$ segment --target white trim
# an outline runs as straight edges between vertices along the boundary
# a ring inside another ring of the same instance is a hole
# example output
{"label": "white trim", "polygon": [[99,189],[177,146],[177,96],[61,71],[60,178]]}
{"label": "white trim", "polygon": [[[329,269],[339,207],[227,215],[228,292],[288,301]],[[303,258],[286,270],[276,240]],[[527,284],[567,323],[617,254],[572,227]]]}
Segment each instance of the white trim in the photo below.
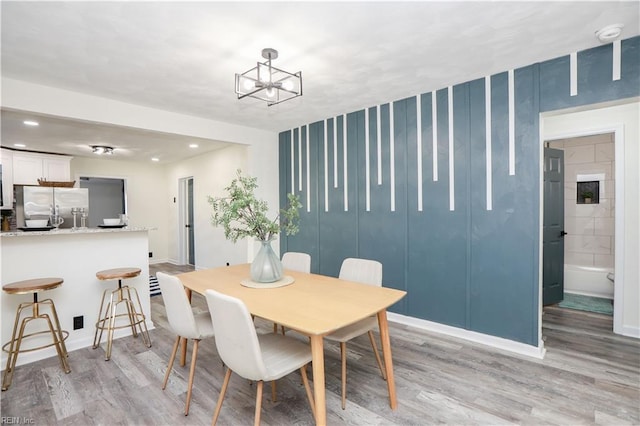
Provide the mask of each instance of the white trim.
{"label": "white trim", "polygon": [[491,103],[492,99],[491,92],[491,76],[487,76],[485,79],[485,145],[486,189],[486,210],[488,211],[492,210],[492,126],[492,107]]}
{"label": "white trim", "polygon": [[381,107],[379,104],[376,108],[377,118],[377,184],[381,186],[383,182],[382,177],[382,160],[381,123]]}
{"label": "white trim", "polygon": [[329,212],[329,206],[328,189],[329,185],[328,180],[329,176],[328,175],[328,119],[324,119],[324,147],[323,145],[324,152],[324,196],[325,212]]}
{"label": "white trim", "polygon": [[514,70],[508,70],[508,111],[509,133],[509,175],[515,175],[515,87]]}
{"label": "white trim", "polygon": [[347,165],[348,161],[347,154],[348,156],[347,147],[347,114],[343,114],[343,170],[344,200],[344,211],[348,211],[348,174]]}
{"label": "white trim", "polygon": [[290,140],[291,152],[291,193],[295,195],[295,150],[294,146],[295,142],[294,131],[295,130],[291,129],[291,136]]}
{"label": "white trim", "polygon": [[448,145],[449,153],[449,211],[455,211],[455,179],[454,166],[455,162],[454,153],[454,136],[453,103],[453,87],[449,85],[448,90],[448,131],[449,147]]}
{"label": "white trim", "polygon": [[337,150],[338,152],[337,137],[337,116],[333,118],[333,160],[334,166],[333,170],[334,180],[334,188],[338,188],[338,155]]}
{"label": "white trim", "polygon": [[437,117],[437,96],[436,91],[431,92],[432,98],[432,144],[433,178],[434,182],[438,181],[438,150],[437,146],[438,140]]}
{"label": "white trim", "polygon": [[389,111],[390,123],[390,152],[389,156],[390,166],[390,209],[393,213],[395,210],[395,145],[395,132],[394,119],[393,102],[391,102]]}
{"label": "white trim", "polygon": [[299,126],[298,139],[298,163],[299,167],[298,184],[298,190],[302,192],[302,169],[303,171],[302,164],[302,130],[303,126]]}
{"label": "white trim", "polygon": [[506,339],[443,324],[390,312],[387,315],[389,321],[445,335],[450,337],[463,339],[472,342],[477,343],[501,350],[538,359],[543,359],[546,351],[542,340],[538,347]]}
{"label": "white trim", "polygon": [[370,147],[369,116],[369,112],[368,108],[365,108],[365,172],[365,210],[370,212]]}
{"label": "white trim", "polygon": [[416,98],[417,129],[416,137],[417,155],[417,206],[418,211],[423,211],[423,202],[422,161],[422,132],[421,109],[421,95],[417,95]]}
{"label": "white trim", "polygon": [[[539,257],[540,279],[540,292],[542,292],[542,224],[544,203],[543,202],[543,182],[542,169],[544,165],[543,147],[544,141],[573,138],[608,133],[614,133],[615,165],[615,206],[614,229],[615,251],[614,266],[615,274],[613,328],[613,333],[640,338],[640,330],[623,325],[624,293],[625,282],[624,277],[625,217],[624,212],[624,192],[625,188],[624,173],[624,153],[625,149],[624,124],[613,123],[609,125],[601,127],[586,128],[582,127],[578,130],[564,133],[548,135],[544,135],[543,120],[544,116],[541,116],[540,121],[541,148],[540,165],[541,174],[540,179],[540,232],[539,237],[540,253]],[[570,115],[575,112],[569,112],[565,115]],[[542,295],[539,300],[542,301]]]}
{"label": "white trim", "polygon": [[310,127],[311,126],[307,125],[306,138],[306,172],[307,170],[306,177],[306,188],[307,208],[307,212],[311,212],[311,202],[310,179]]}
{"label": "white trim", "polygon": [[188,233],[185,226],[187,213],[186,210],[187,189],[188,179],[193,177],[183,177],[178,179],[178,238],[179,258],[180,264],[184,265],[188,263]]}
{"label": "white trim", "polygon": [[613,61],[612,68],[612,81],[616,81],[621,79],[621,40],[615,40],[612,44],[613,50],[612,55],[613,53],[612,63]]}
{"label": "white trim", "polygon": [[577,60],[577,52],[570,53],[570,96],[576,96],[578,93],[578,88],[577,77],[578,73]]}

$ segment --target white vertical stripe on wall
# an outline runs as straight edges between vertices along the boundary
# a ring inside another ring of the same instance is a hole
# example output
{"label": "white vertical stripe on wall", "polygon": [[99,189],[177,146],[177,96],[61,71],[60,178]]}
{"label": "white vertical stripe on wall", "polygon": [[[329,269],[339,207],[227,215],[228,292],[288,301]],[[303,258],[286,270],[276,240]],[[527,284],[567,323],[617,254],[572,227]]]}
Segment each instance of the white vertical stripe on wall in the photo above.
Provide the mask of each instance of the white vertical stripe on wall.
{"label": "white vertical stripe on wall", "polygon": [[365,207],[366,211],[370,211],[370,145],[369,122],[369,110],[365,107]]}
{"label": "white vertical stripe on wall", "polygon": [[486,210],[492,210],[492,130],[491,126],[492,120],[491,87],[491,76],[487,76],[485,79],[485,137],[486,169]]}
{"label": "white vertical stripe on wall", "polygon": [[291,130],[290,146],[291,150],[290,160],[291,174],[291,193],[295,195],[295,162],[294,157],[295,159],[295,154],[294,143],[295,145],[294,136],[294,131],[292,128]]}
{"label": "white vertical stripe on wall", "polygon": [[433,129],[432,138],[432,144],[433,178],[433,182],[438,181],[438,160],[437,137],[437,100],[436,91],[433,91],[431,96],[432,100],[432,131]]}
{"label": "white vertical stripe on wall", "polygon": [[377,184],[382,186],[382,158],[381,135],[381,106],[379,105],[376,107],[377,141]]}
{"label": "white vertical stripe on wall", "polygon": [[299,127],[298,148],[298,164],[299,168],[298,183],[298,187],[299,191],[302,191],[302,159],[302,126]]}
{"label": "white vertical stripe on wall", "polygon": [[328,189],[329,185],[328,180],[329,177],[328,172],[328,119],[324,119],[324,147],[323,145],[324,152],[324,198],[325,212],[329,212],[329,206]]}
{"label": "white vertical stripe on wall", "polygon": [[577,81],[577,76],[578,72],[577,65],[577,53],[575,52],[570,54],[570,96],[576,96],[578,92]]}
{"label": "white vertical stripe on wall", "polygon": [[333,120],[333,157],[334,169],[333,167],[334,175],[334,188],[338,188],[338,156],[337,149],[338,151],[337,136],[337,115]]}
{"label": "white vertical stripe on wall", "polygon": [[450,211],[455,211],[455,206],[454,165],[454,133],[453,110],[453,86],[448,86],[448,113],[449,147],[449,207]]}
{"label": "white vertical stripe on wall", "polygon": [[390,162],[390,200],[391,204],[390,207],[392,212],[395,211],[395,141],[393,101],[390,104],[389,116],[390,126],[390,156],[389,154]]}
{"label": "white vertical stripe on wall", "polygon": [[514,70],[508,70],[508,105],[509,139],[509,175],[515,175],[515,93]]}
{"label": "white vertical stripe on wall", "polygon": [[616,40],[612,43],[613,45],[613,56],[612,81],[621,80],[621,40]]}
{"label": "white vertical stripe on wall", "polygon": [[311,212],[311,205],[310,182],[310,127],[311,126],[307,125],[306,140],[306,188],[307,208],[307,212]]}
{"label": "white vertical stripe on wall", "polygon": [[418,190],[417,199],[418,211],[423,211],[422,177],[422,142],[421,101],[421,96],[417,94],[416,99],[417,129],[417,181],[418,179],[417,192]]}
{"label": "white vertical stripe on wall", "polygon": [[348,211],[348,184],[347,161],[348,160],[347,153],[347,115],[343,113],[343,170],[344,200],[344,211]]}

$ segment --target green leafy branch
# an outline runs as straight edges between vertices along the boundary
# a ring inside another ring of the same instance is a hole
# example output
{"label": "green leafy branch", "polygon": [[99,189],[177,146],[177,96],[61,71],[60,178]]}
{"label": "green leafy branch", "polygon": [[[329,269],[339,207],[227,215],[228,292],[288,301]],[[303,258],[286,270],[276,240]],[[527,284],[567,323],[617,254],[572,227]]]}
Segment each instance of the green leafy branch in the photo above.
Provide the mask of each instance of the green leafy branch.
{"label": "green leafy branch", "polygon": [[243,238],[250,237],[265,241],[272,239],[282,229],[288,235],[295,235],[299,230],[299,210],[302,206],[297,195],[288,193],[288,207],[281,210],[274,220],[267,218],[268,206],[265,201],[256,199],[254,192],[257,187],[257,177],[243,176],[239,168],[235,177],[229,186],[225,188],[227,196],[223,197],[214,197],[208,196],[208,201],[214,210],[211,219],[212,226],[223,226],[226,238],[234,243]]}

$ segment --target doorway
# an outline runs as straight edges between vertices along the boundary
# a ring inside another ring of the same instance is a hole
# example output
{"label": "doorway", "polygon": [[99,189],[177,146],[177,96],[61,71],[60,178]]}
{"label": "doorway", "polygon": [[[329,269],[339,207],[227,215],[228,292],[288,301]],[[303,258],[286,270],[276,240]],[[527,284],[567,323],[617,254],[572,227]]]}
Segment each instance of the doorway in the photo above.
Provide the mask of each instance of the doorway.
{"label": "doorway", "polygon": [[127,214],[126,180],[121,178],[96,177],[88,176],[79,176],[79,188],[88,188],[89,198],[89,206],[88,227],[95,227],[102,224],[104,218],[119,218],[121,214]]}
{"label": "doorway", "polygon": [[194,181],[193,177],[179,178],[179,215],[180,255],[181,263],[195,266],[196,262],[195,235],[194,204]]}
{"label": "doorway", "polygon": [[[609,154],[612,158],[612,166],[604,180],[610,179],[615,181],[615,185],[610,184],[608,189],[605,181],[603,189],[615,200],[615,209],[611,207],[609,219],[612,230],[611,242],[608,246],[611,250],[610,258],[615,274],[615,285],[611,284],[614,303],[613,310],[613,329],[616,334],[628,334],[623,331],[622,319],[624,304],[623,294],[624,290],[623,268],[624,264],[624,249],[625,239],[623,226],[624,221],[624,126],[615,118],[604,119],[598,123],[601,127],[594,127],[592,122],[585,122],[583,117],[590,115],[581,115],[597,109],[586,111],[580,111],[563,114],[556,113],[548,118],[541,117],[542,132],[541,155],[545,141],[550,141],[553,148],[553,141],[563,140],[571,146],[579,146],[587,139],[608,134],[612,144]],[[578,182],[591,183],[600,179],[599,173],[586,173],[577,169],[570,171],[576,178],[575,188],[571,185],[565,195],[565,206],[571,206],[571,210],[578,211],[576,207],[584,208],[580,204],[586,204],[585,184],[578,186]],[[570,242],[572,233],[576,234],[577,229],[589,221],[589,216],[584,216],[580,225],[574,225],[576,228],[566,227],[568,233],[565,242],[569,248],[586,240]],[[588,210],[607,210],[603,202],[603,206],[594,206]],[[552,122],[552,130],[548,130],[545,121]],[[567,262],[572,262],[572,256],[575,260],[574,252],[565,263],[565,271]],[[544,202],[541,202],[541,219],[544,208]],[[544,266],[542,260],[544,256],[541,252],[541,271]],[[541,224],[541,248],[542,246],[542,222]],[[583,193],[579,193],[579,188],[583,188]],[[603,257],[599,258],[598,262],[603,262]],[[542,316],[542,303],[539,309]],[[597,255],[607,256],[605,252]]]}

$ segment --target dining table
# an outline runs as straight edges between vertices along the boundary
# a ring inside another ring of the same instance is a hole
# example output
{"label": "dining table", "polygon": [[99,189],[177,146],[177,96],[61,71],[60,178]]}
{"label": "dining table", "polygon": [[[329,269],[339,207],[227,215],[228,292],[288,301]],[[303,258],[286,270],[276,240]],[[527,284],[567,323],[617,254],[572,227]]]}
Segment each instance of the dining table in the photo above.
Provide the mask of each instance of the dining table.
{"label": "dining table", "polygon": [[[211,289],[243,301],[252,315],[296,331],[309,337],[311,348],[315,411],[315,420],[317,425],[326,425],[326,415],[324,353],[323,340],[325,336],[339,329],[371,316],[377,316],[388,388],[390,408],[394,410],[398,407],[394,380],[392,356],[386,309],[406,296],[405,291],[392,288],[375,286],[341,279],[324,275],[301,272],[285,269],[284,274],[287,281],[293,283],[279,287],[265,285],[263,289],[246,286],[250,279],[250,264],[239,264],[189,272],[178,275],[188,293],[195,292],[204,295],[207,289]],[[183,360],[186,354],[186,346],[183,346]]]}

